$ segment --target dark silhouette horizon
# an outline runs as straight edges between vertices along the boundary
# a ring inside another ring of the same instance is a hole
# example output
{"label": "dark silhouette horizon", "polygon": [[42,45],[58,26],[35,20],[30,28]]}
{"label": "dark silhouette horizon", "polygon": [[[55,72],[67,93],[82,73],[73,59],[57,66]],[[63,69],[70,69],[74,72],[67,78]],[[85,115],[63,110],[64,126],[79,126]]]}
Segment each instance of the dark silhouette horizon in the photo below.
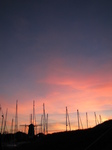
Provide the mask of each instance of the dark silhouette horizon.
{"label": "dark silhouette horizon", "polygon": [[[36,150],[37,148],[42,149],[47,148],[52,150],[53,149],[58,149],[60,150],[66,148],[70,148],[70,149],[74,147],[77,150],[95,150],[101,149],[104,150],[107,148],[110,150],[112,147],[112,126],[112,120],[108,120],[92,128],[86,129],[82,129],[73,131],[69,131],[54,133],[45,135],[41,133],[41,134],[36,135],[32,138],[28,138],[25,134],[18,132],[15,137],[19,144],[15,147],[12,148],[13,149],[17,148],[19,150],[20,148],[20,150],[24,149],[25,150],[29,149]],[[9,150],[10,148],[5,146],[2,148],[5,150]],[[8,140],[8,135],[7,138]],[[6,138],[5,141],[6,143]],[[20,142],[22,141],[23,143]]]}

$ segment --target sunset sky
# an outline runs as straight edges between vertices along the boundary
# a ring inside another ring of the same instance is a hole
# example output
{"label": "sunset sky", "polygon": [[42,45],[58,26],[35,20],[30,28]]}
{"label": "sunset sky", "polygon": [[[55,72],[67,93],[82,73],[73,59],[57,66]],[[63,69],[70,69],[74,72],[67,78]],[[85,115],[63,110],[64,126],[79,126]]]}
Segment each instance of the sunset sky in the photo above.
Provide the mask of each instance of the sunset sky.
{"label": "sunset sky", "polygon": [[[112,118],[112,1],[108,0],[33,0],[1,0],[0,3],[0,103],[4,115],[8,107],[7,126],[8,131],[10,130],[11,120],[15,118],[16,106],[16,101],[18,98],[18,122],[19,130],[21,130],[19,125],[24,124],[30,124],[30,115],[33,111],[33,100],[35,100],[35,110],[37,123],[40,124],[43,103],[45,103],[46,113],[49,113],[49,132],[62,131],[66,130],[65,123],[65,117],[66,107],[67,105],[72,129],[77,129],[77,118],[76,113],[78,108],[82,120],[83,126],[86,127],[86,112],[88,112],[89,123],[89,127],[95,126],[94,112],[96,112],[98,119],[100,114],[102,117],[102,121]],[[0,112],[0,126],[2,117],[1,116],[2,112]]]}

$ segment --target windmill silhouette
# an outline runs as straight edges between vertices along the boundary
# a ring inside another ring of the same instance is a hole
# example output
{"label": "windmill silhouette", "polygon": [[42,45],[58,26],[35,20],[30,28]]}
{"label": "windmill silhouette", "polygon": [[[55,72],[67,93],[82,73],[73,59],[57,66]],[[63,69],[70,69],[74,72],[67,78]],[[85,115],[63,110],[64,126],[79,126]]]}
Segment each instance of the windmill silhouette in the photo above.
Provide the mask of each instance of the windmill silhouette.
{"label": "windmill silhouette", "polygon": [[25,133],[26,131],[26,127],[28,127],[28,134],[29,138],[30,138],[34,137],[34,133],[35,129],[33,129],[38,127],[39,126],[43,126],[40,124],[37,125],[36,123],[35,112],[35,101],[33,101],[33,120],[32,117],[32,113],[30,116],[30,124],[29,125],[25,124],[23,125],[19,125],[25,127]]}

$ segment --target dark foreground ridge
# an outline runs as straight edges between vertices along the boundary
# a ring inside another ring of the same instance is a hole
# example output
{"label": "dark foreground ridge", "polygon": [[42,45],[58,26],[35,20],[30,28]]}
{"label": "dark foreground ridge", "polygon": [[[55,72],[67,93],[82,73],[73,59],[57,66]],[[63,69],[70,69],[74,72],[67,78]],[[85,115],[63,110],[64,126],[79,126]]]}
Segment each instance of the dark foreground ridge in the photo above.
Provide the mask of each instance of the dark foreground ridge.
{"label": "dark foreground ridge", "polygon": [[[93,128],[91,128],[83,130],[79,130],[64,132],[55,133],[46,135],[40,134],[32,139],[21,142],[16,146],[12,148],[13,147],[3,147],[4,150],[14,149],[21,150],[29,150],[46,149],[44,148],[51,150],[61,150],[66,148],[70,149],[79,150],[100,150],[98,149],[105,150],[112,150],[112,120],[108,120],[103,123],[98,125]],[[19,132],[18,134],[20,134]]]}

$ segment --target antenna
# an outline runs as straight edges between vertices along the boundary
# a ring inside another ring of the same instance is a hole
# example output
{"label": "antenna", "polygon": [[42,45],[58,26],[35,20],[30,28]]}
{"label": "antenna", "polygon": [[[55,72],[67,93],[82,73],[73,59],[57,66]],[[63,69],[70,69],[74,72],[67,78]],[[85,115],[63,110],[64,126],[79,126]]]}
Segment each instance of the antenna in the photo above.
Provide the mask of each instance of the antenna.
{"label": "antenna", "polygon": [[4,116],[1,105],[0,106],[0,110],[2,114],[1,117],[2,117],[1,126],[1,135],[2,133],[4,121]]}
{"label": "antenna", "polygon": [[33,99],[33,123],[35,126],[35,101]]}
{"label": "antenna", "polygon": [[1,135],[2,133],[3,126],[4,120],[4,115],[2,113],[2,118],[1,129]]}
{"label": "antenna", "polygon": [[15,122],[15,134],[18,130],[18,100],[16,100],[16,109]]}
{"label": "antenna", "polygon": [[6,126],[7,118],[8,109],[6,109],[6,113],[4,123],[4,128],[3,133],[5,133]]}
{"label": "antenna", "polygon": [[78,129],[80,129],[80,123],[81,125],[83,130],[83,126],[80,115],[79,114],[79,110],[77,108],[77,113],[78,125]]}
{"label": "antenna", "polygon": [[32,114],[30,114],[30,124],[32,124]]}
{"label": "antenna", "polygon": [[67,118],[67,106],[66,109],[66,132],[67,130],[67,125],[68,127]]}
{"label": "antenna", "polygon": [[36,116],[35,118],[35,125],[34,126],[36,127],[34,128],[35,130],[34,131],[36,135],[37,133],[37,126],[35,126],[36,125]]}
{"label": "antenna", "polygon": [[46,133],[48,133],[48,115],[47,113],[46,125]]}
{"label": "antenna", "polygon": [[86,111],[86,119],[87,129],[88,127],[88,115]]}
{"label": "antenna", "polygon": [[43,115],[41,115],[41,132],[42,134],[42,130],[43,122]]}
{"label": "antenna", "polygon": [[95,112],[94,111],[95,121],[95,125],[99,124],[97,117]]}
{"label": "antenna", "polygon": [[45,104],[43,102],[43,129],[45,135]]}
{"label": "antenna", "polygon": [[9,132],[13,133],[13,120],[12,118],[11,127],[11,131]]}
{"label": "antenna", "polygon": [[48,133],[48,115],[47,113],[47,117],[46,119],[45,110],[45,104],[43,102],[43,115],[41,117],[41,131],[43,127],[43,133],[45,133],[43,134]]}
{"label": "antenna", "polygon": [[68,110],[66,106],[66,130],[67,132],[67,127],[69,124],[69,128],[71,131],[71,127],[69,117]]}
{"label": "antenna", "polygon": [[79,114],[79,110],[77,108],[77,113],[78,125],[78,129],[80,129],[80,122],[79,117],[80,119]]}
{"label": "antenna", "polygon": [[83,126],[81,118],[79,115],[80,119],[80,122],[83,130]]}
{"label": "antenna", "polygon": [[100,123],[102,123],[102,120],[101,115],[99,115]]}

